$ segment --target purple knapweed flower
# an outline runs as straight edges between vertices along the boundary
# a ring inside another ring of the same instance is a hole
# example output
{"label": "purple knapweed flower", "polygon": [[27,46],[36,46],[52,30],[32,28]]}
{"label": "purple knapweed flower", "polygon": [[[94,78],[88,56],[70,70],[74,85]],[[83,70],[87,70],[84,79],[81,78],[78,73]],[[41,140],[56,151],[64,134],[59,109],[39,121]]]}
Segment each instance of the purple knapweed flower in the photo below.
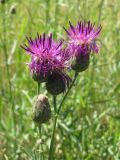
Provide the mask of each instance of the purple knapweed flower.
{"label": "purple knapweed flower", "polygon": [[45,36],[45,33],[42,35],[37,34],[37,36],[35,39],[29,38],[27,36],[28,44],[29,45],[25,45],[21,47],[27,51],[27,52],[31,57],[31,61],[29,64],[30,71],[33,77],[36,81],[44,82],[46,78],[50,74],[57,71],[58,72],[62,72],[67,68],[69,68],[69,64],[70,54],[66,49],[62,49],[62,45],[63,41],[62,40],[58,42],[53,41],[52,34],[49,35],[51,36]]}
{"label": "purple knapweed flower", "polygon": [[95,28],[95,24],[90,23],[90,22],[89,20],[86,24],[86,22],[80,22],[82,21],[78,22],[77,26],[74,27],[69,21],[70,27],[68,30],[65,29],[69,37],[69,39],[68,43],[73,52],[77,55],[82,54],[87,54],[88,52],[90,53],[92,51],[98,53],[99,49],[99,48],[96,43],[95,41],[99,34],[102,28],[100,24],[99,26]]}
{"label": "purple knapweed flower", "polygon": [[89,56],[91,52],[98,53],[99,49],[98,44],[97,46],[96,40],[102,28],[100,24],[97,28],[94,23],[93,25],[90,21],[86,22],[80,22],[82,21],[78,22],[77,26],[73,26],[69,21],[70,27],[67,31],[65,28],[66,33],[67,32],[69,39],[67,44],[69,49],[71,53],[75,59],[75,61],[73,65],[72,64],[72,68],[78,72],[83,71],[88,67],[89,63]]}

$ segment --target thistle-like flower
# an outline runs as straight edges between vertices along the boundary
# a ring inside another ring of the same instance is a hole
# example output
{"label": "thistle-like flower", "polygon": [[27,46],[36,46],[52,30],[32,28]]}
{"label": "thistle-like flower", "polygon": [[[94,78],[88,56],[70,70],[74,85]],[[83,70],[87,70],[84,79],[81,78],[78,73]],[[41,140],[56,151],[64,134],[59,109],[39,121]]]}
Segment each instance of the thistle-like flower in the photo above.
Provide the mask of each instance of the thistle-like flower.
{"label": "thistle-like flower", "polygon": [[69,52],[66,52],[63,48],[62,50],[62,45],[63,41],[62,40],[58,42],[53,41],[52,34],[49,35],[51,36],[45,36],[45,32],[43,35],[39,35],[38,33],[36,38],[32,40],[32,39],[27,37],[28,43],[28,45],[25,45],[21,47],[27,51],[27,53],[31,55],[31,61],[29,64],[30,71],[34,80],[41,82],[45,82],[49,76],[50,75],[54,72],[61,72],[65,70],[65,69],[69,67],[69,62],[70,56]]}
{"label": "thistle-like flower", "polygon": [[92,24],[90,21],[86,23],[81,21],[74,27],[69,21],[70,27],[68,30],[65,29],[69,37],[68,43],[68,47],[75,58],[75,60],[72,66],[73,69],[79,72],[82,71],[83,71],[88,67],[89,63],[89,56],[91,52],[97,53],[99,52],[99,48],[96,42],[96,38],[97,38],[102,28],[101,25],[95,28],[95,24]]}

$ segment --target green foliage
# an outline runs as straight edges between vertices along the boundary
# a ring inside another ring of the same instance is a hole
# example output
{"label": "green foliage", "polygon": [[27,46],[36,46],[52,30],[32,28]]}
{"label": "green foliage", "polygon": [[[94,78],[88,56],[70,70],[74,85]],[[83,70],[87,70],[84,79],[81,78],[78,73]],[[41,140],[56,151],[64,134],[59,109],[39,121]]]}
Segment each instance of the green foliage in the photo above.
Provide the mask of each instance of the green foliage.
{"label": "green foliage", "polygon": [[[55,145],[55,160],[120,160],[120,77],[120,8],[120,0],[115,0],[56,0],[9,0],[2,4],[0,2],[0,121],[0,160],[40,160],[39,154],[41,154],[40,141],[36,125],[33,123],[31,113],[32,103],[35,95],[37,94],[37,84],[32,79],[25,63],[29,61],[29,57],[22,52],[24,52],[19,46],[25,42],[25,35],[34,37],[38,33],[46,32],[48,33],[53,32],[56,39],[65,37],[65,31],[63,30],[63,26],[67,27],[69,19],[74,25],[79,20],[90,20],[94,22],[102,24],[102,33],[99,42],[101,46],[101,50],[99,55],[92,56],[89,68],[85,72],[80,74],[75,86],[72,90],[63,106],[60,118],[57,124],[56,140]],[[42,139],[44,140],[43,149],[45,155],[45,159],[47,159],[48,152],[50,141],[52,124],[52,120],[43,126],[42,133]],[[40,92],[41,93],[49,94],[44,90],[44,85],[41,85]],[[63,95],[62,95],[57,98],[60,102]],[[52,105],[52,97],[48,95]],[[14,8],[14,15],[12,9]],[[53,112],[53,117],[55,116]]]}

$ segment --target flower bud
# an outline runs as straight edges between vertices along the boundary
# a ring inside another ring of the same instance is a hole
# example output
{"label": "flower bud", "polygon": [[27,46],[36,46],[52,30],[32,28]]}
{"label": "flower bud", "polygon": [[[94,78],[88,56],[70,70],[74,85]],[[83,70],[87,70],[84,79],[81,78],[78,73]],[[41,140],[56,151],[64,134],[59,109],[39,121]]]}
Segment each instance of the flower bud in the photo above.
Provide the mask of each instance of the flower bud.
{"label": "flower bud", "polygon": [[57,95],[61,93],[65,92],[66,88],[69,86],[70,82],[71,79],[64,73],[59,73],[61,72],[57,73],[59,72],[55,72],[51,74],[48,79],[46,84],[46,88],[50,94],[51,93],[53,95]]}
{"label": "flower bud", "polygon": [[48,97],[42,94],[41,94],[37,96],[33,105],[33,119],[36,123],[40,123],[41,124],[47,122],[51,117],[51,112],[50,105],[48,99]]}
{"label": "flower bud", "polygon": [[84,71],[88,68],[90,61],[90,54],[84,54],[86,55],[81,55],[78,57],[76,57],[76,58],[73,62],[71,66],[73,70],[77,71],[75,72],[80,72]]}

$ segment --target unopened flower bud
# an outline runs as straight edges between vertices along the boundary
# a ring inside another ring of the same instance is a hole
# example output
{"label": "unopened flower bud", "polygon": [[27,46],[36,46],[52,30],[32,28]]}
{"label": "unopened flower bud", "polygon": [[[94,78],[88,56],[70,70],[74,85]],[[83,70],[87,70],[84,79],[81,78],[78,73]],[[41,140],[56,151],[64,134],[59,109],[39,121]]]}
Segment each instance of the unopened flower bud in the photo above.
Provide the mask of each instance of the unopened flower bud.
{"label": "unopened flower bud", "polygon": [[54,73],[50,75],[47,81],[46,86],[47,89],[49,93],[53,95],[57,95],[61,93],[65,92],[66,88],[68,87],[70,83],[70,79],[69,76],[64,73],[59,73],[61,72],[57,73],[59,72],[54,72]]}
{"label": "unopened flower bud", "polygon": [[37,96],[34,102],[33,109],[33,120],[36,122],[41,124],[47,122],[51,117],[51,112],[50,105],[48,99],[48,97],[42,94],[41,94]]}
{"label": "unopened flower bud", "polygon": [[76,72],[81,72],[86,70],[88,68],[90,61],[90,54],[84,54],[86,55],[81,55],[78,57],[76,57],[76,58],[73,62],[71,66],[73,70],[78,71]]}

